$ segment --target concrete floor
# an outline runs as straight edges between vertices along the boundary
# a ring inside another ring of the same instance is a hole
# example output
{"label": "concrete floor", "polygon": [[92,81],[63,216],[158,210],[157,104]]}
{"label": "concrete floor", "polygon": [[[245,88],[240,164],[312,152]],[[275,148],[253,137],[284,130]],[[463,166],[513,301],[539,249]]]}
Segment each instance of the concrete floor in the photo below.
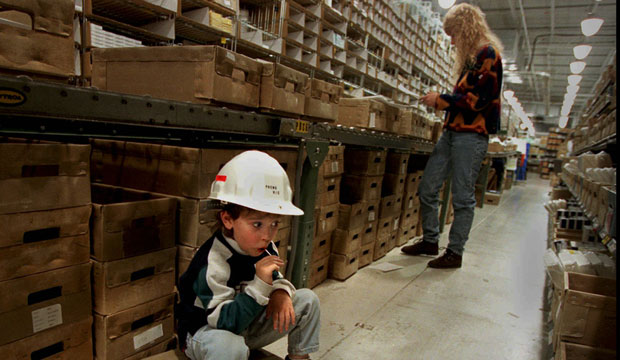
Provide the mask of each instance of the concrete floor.
{"label": "concrete floor", "polygon": [[[499,206],[485,205],[482,209],[477,208],[461,270],[430,269],[426,265],[431,257],[414,257],[403,255],[397,247],[377,261],[401,265],[402,269],[386,272],[365,267],[344,282],[329,279],[314,288],[321,301],[321,321],[320,350],[312,355],[312,359],[338,360],[445,359],[510,359],[521,360],[544,359],[548,338],[544,327],[543,296],[545,273],[542,257],[546,248],[547,213],[542,205],[548,200],[549,182],[532,175],[526,182],[515,185],[503,194]],[[282,357],[286,356],[286,338],[264,349]],[[447,245],[448,226],[442,235],[439,247]]]}

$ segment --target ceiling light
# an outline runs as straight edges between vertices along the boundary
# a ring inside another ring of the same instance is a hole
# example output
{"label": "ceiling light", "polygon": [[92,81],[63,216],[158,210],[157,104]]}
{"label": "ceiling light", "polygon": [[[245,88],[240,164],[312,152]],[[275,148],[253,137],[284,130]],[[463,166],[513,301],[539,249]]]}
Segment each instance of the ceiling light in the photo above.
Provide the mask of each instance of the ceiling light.
{"label": "ceiling light", "polygon": [[564,116],[568,116],[570,112],[570,107],[565,107],[563,106],[561,110],[561,115]]}
{"label": "ceiling light", "polygon": [[439,0],[439,6],[443,8],[444,9],[448,9],[454,5],[456,0]]}
{"label": "ceiling light", "polygon": [[527,128],[525,124],[524,123],[520,123],[520,129],[522,130],[526,130]]}
{"label": "ceiling light", "polygon": [[575,85],[579,84],[582,79],[582,77],[583,76],[574,74],[568,76],[568,81],[569,85]]}
{"label": "ceiling light", "polygon": [[505,90],[503,93],[505,99],[508,100],[512,98],[513,98],[514,94],[514,91],[512,90]]}
{"label": "ceiling light", "polygon": [[583,44],[584,45],[578,45],[573,48],[573,52],[576,59],[581,60],[587,57],[589,54],[592,48],[592,46]]}
{"label": "ceiling light", "polygon": [[566,89],[568,94],[575,94],[579,91],[580,87],[579,85],[568,85]]}
{"label": "ceiling light", "polygon": [[582,72],[585,68],[586,67],[586,63],[583,61],[575,61],[570,63],[570,69],[573,74],[578,74]]}
{"label": "ceiling light", "polygon": [[582,20],[581,24],[581,28],[582,32],[585,36],[591,36],[597,33],[601,27],[604,21],[602,18],[592,17]]}
{"label": "ceiling light", "polygon": [[561,116],[559,119],[559,124],[558,124],[560,128],[565,128],[568,122],[568,117],[566,116]]}

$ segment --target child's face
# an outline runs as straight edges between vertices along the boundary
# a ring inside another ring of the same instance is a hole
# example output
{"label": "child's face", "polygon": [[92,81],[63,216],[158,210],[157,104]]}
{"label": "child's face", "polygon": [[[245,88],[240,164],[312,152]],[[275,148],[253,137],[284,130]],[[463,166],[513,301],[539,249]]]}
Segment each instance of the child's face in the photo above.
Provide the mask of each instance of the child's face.
{"label": "child's face", "polygon": [[258,256],[262,254],[273,239],[277,233],[281,220],[281,215],[272,214],[256,211],[243,210],[237,219],[233,219],[227,211],[221,213],[223,225],[229,230],[233,230],[234,237],[241,249],[251,256]]}

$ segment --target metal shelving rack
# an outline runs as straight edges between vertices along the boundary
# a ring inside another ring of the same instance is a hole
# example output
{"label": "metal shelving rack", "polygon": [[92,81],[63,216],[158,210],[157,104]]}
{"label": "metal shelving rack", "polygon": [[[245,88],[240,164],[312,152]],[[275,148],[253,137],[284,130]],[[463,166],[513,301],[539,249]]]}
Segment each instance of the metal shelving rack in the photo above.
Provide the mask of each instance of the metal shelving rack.
{"label": "metal shelving rack", "polygon": [[237,145],[246,146],[279,146],[298,147],[299,151],[295,191],[295,200],[305,213],[302,217],[294,219],[292,228],[293,248],[291,252],[292,266],[288,267],[287,274],[296,286],[302,287],[307,284],[313,237],[314,209],[316,186],[302,186],[317,183],[318,169],[327,153],[329,142],[334,141],[350,145],[392,149],[420,154],[429,154],[434,146],[430,141],[393,134],[344,127],[326,123],[313,123],[296,119],[193,103],[175,101],[103,91],[93,88],[82,88],[56,83],[35,81],[26,76],[9,77],[0,75],[0,87],[5,95],[10,93],[13,101],[0,103],[0,135],[86,143],[92,138],[99,138],[151,142],[161,142],[192,147]]}

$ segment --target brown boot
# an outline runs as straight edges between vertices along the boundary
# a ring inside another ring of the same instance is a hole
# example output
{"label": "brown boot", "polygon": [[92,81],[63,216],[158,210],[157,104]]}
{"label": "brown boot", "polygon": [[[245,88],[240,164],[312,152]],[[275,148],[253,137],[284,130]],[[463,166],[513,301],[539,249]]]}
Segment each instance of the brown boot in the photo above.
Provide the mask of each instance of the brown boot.
{"label": "brown boot", "polygon": [[462,256],[458,255],[447,248],[443,255],[429,262],[428,266],[432,268],[460,268],[462,264]]}
{"label": "brown boot", "polygon": [[401,250],[405,254],[414,256],[419,255],[438,255],[438,243],[432,243],[425,241],[419,241],[411,245],[402,247]]}

